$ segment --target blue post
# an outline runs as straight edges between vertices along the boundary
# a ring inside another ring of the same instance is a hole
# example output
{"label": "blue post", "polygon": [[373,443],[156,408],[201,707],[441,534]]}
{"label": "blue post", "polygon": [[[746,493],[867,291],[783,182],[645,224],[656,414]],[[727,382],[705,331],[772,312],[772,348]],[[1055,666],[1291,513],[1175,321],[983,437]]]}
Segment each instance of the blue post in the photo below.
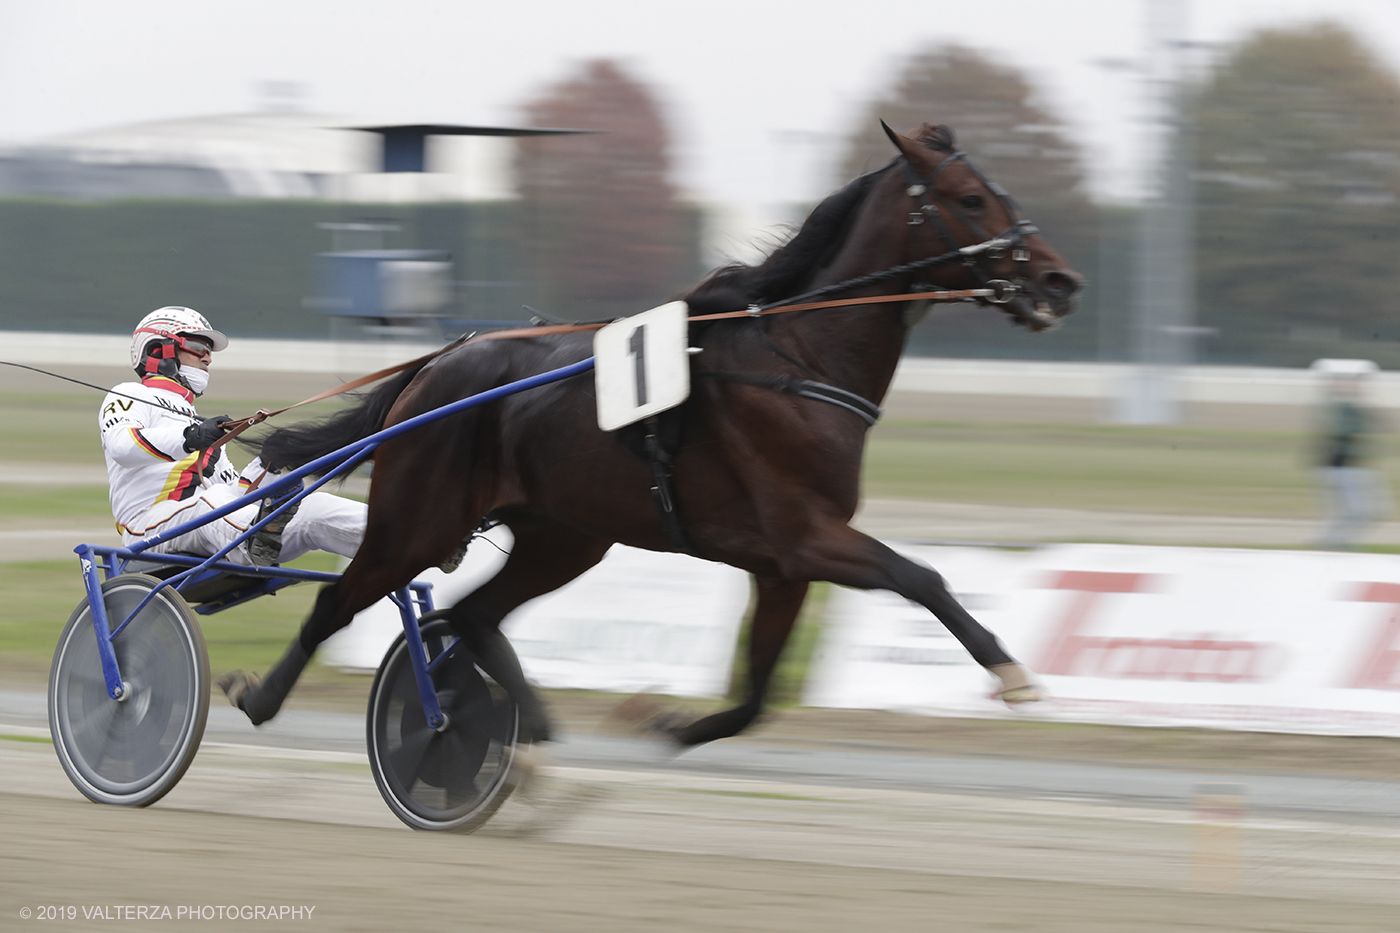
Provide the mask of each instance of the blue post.
{"label": "blue post", "polygon": [[441,729],[445,722],[428,668],[428,664],[418,620],[415,615],[413,601],[410,590],[406,587],[397,591],[392,598],[400,611],[405,633],[405,637],[426,719],[431,728]]}
{"label": "blue post", "polygon": [[87,593],[90,615],[94,628],[98,652],[109,697],[115,700],[123,699],[124,690],[118,665],[112,645],[109,624],[95,557],[92,546],[84,544],[78,548],[83,579]]}

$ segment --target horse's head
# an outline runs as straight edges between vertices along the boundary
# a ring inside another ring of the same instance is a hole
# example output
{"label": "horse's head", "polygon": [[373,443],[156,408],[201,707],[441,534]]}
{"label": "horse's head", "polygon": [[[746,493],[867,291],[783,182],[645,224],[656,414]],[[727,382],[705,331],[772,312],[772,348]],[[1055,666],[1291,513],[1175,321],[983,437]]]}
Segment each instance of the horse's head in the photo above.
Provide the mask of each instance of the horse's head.
{"label": "horse's head", "polygon": [[1073,310],[1084,282],[1029,221],[1021,217],[1014,201],[1003,188],[980,172],[955,145],[953,133],[947,126],[923,124],[913,137],[903,136],[881,123],[902,157],[895,169],[895,178],[902,169],[909,212],[908,221],[915,231],[913,241],[924,256],[959,249],[967,257],[963,266],[975,287],[990,287],[999,293],[983,302],[999,305],[1018,323],[1037,331],[1053,325]]}

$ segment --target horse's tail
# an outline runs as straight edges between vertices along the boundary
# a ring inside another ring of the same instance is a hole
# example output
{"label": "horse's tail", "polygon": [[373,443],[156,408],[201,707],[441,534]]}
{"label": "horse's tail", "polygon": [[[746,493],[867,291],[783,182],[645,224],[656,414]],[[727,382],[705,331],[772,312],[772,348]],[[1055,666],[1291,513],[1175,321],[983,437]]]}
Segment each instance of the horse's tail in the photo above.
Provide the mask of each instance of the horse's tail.
{"label": "horse's tail", "polygon": [[325,418],[278,429],[259,438],[240,442],[258,450],[266,467],[277,472],[297,468],[373,434],[380,430],[394,402],[423,367],[424,363],[394,376],[368,392],[358,394],[359,403]]}

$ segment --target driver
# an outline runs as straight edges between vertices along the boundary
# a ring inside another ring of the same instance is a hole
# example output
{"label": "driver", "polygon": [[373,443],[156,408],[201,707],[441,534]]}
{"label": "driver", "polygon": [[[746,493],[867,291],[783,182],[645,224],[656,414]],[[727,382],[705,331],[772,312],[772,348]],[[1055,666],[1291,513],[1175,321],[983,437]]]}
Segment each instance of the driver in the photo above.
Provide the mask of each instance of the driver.
{"label": "driver", "polygon": [[[146,314],[132,334],[131,362],[140,381],[119,384],[105,397],[100,410],[101,439],[108,471],[111,507],[125,545],[191,521],[241,497],[258,484],[265,472],[257,458],[239,474],[222,448],[209,449],[223,434],[230,417],[201,418],[193,403],[207,389],[212,354],[228,347],[228,339],[195,310],[171,305]],[[289,561],[313,549],[353,557],[364,534],[367,506],[357,501],[319,492],[304,497],[289,517],[287,511],[224,558],[237,563],[266,565]],[[225,547],[273,507],[253,504],[174,538],[150,550],[210,556]]]}

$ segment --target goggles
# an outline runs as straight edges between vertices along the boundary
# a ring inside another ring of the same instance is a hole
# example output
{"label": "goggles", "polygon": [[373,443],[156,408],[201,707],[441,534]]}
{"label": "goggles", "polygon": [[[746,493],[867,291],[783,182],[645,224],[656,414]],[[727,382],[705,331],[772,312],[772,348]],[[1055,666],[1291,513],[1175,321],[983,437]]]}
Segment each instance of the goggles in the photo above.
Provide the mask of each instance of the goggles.
{"label": "goggles", "polygon": [[179,349],[192,355],[201,361],[211,359],[213,350],[212,343],[202,338],[176,334],[171,337]]}

